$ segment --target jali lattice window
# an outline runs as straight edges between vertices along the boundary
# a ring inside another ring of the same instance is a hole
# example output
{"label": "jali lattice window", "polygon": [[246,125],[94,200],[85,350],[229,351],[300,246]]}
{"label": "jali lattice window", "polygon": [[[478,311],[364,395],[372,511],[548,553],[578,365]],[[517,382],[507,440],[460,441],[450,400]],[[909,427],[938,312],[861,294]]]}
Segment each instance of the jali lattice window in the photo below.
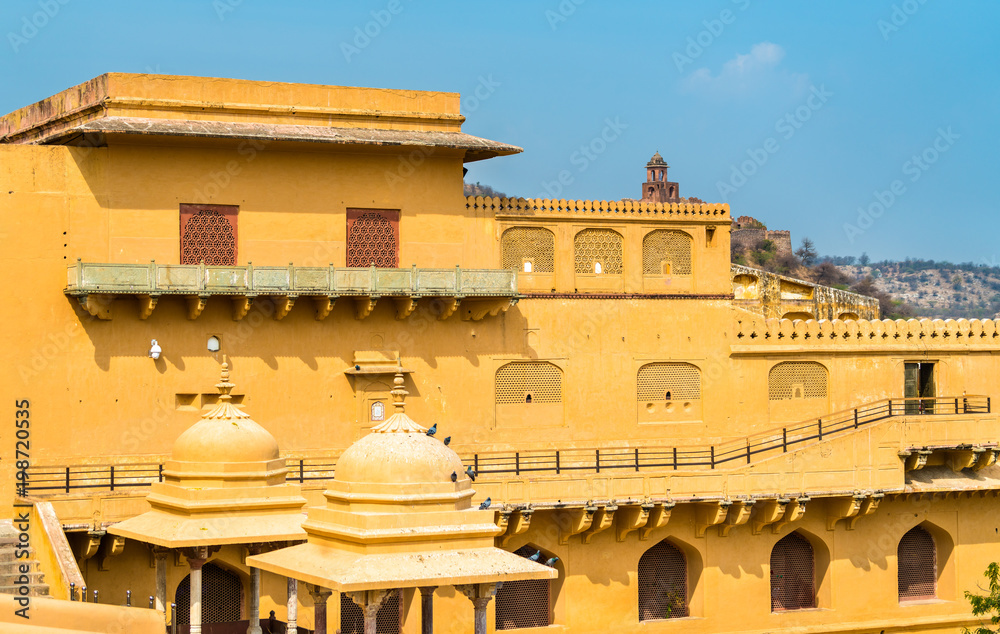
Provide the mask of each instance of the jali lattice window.
{"label": "jali lattice window", "polygon": [[502,269],[515,269],[521,272],[532,273],[554,273],[554,252],[555,242],[553,233],[547,229],[539,228],[515,227],[505,231],[501,237]]}
{"label": "jali lattice window", "polygon": [[828,373],[824,366],[815,362],[786,362],[778,364],[771,369],[769,375],[769,400],[778,400],[826,398],[828,393]]}
{"label": "jali lattice window", "polygon": [[[383,600],[376,616],[376,634],[399,634],[401,630],[402,613],[399,598],[399,591],[394,591]],[[339,631],[343,634],[364,634],[364,617],[362,609],[346,595],[341,593],[341,615]]]}
{"label": "jali lattice window", "polygon": [[692,275],[692,237],[686,233],[678,231],[662,230],[655,230],[646,235],[643,241],[643,275]]}
{"label": "jali lattice window", "polygon": [[578,232],[574,239],[575,269],[576,273],[601,273],[615,275],[622,275],[623,247],[623,240],[622,235],[612,230],[602,229],[588,229]]}
{"label": "jali lattice window", "polygon": [[237,260],[237,221],[238,207],[227,205],[193,205],[185,204],[180,207],[181,264],[199,264],[203,261],[206,265],[217,266],[234,266]]}
{"label": "jali lattice window", "polygon": [[638,566],[638,600],[640,621],[669,619],[688,616],[687,584],[687,563],[683,552],[665,540],[646,551],[640,559]]}
{"label": "jali lattice window", "polygon": [[[496,622],[496,630],[504,630],[535,627],[544,627],[551,624],[550,613],[550,580],[524,580],[507,582],[498,590],[495,598]],[[515,551],[516,554],[526,558],[536,554],[537,550],[530,546],[525,546]],[[543,561],[548,557],[543,554]]]}
{"label": "jali lattice window", "polygon": [[701,396],[700,372],[697,367],[687,363],[665,362],[646,364],[639,369],[637,379],[637,399],[641,402],[672,400],[700,400]]}
{"label": "jali lattice window", "polygon": [[367,267],[373,265],[380,268],[398,268],[399,232],[399,210],[369,209],[347,209],[347,267]]}
{"label": "jali lattice window", "polygon": [[[241,620],[242,583],[237,575],[208,562],[202,568],[202,585],[203,589],[202,612],[202,623],[208,624],[237,622]],[[175,596],[177,623],[181,625],[190,625],[190,576],[186,576],[179,584]]]}
{"label": "jali lattice window", "polygon": [[813,547],[805,538],[796,533],[791,533],[779,541],[772,550],[770,561],[771,593],[771,611],[785,611],[812,608],[816,608],[814,575],[815,573]]}
{"label": "jali lattice window", "polygon": [[500,367],[495,376],[496,404],[529,403],[560,403],[562,399],[562,374],[559,368],[547,362],[511,362]]}
{"label": "jali lattice window", "polygon": [[924,528],[917,526],[907,532],[899,542],[897,551],[898,571],[898,596],[900,602],[931,599],[936,598],[936,586],[937,568],[935,543],[930,533]]}

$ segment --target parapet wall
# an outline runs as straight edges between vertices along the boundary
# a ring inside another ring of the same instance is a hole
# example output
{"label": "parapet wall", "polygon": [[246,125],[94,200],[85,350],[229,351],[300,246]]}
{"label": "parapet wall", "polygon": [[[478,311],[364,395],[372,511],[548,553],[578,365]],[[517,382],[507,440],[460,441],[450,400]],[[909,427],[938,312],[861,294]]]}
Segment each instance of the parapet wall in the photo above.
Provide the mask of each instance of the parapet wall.
{"label": "parapet wall", "polygon": [[848,291],[815,284],[810,282],[772,273],[759,269],[733,264],[731,268],[735,305],[767,318],[779,318],[792,313],[806,314],[815,319],[835,319],[847,315],[862,319],[877,319],[879,315],[879,303],[876,299]]}
{"label": "parapet wall", "polygon": [[965,319],[853,320],[811,320],[767,319],[746,315],[737,319],[737,337],[739,345],[756,346],[787,345],[805,349],[810,347],[865,346],[904,346],[910,350],[925,348],[963,346],[996,349],[1000,346],[1000,324],[994,320]]}
{"label": "parapet wall", "polygon": [[623,201],[507,198],[472,196],[467,198],[467,207],[473,209],[490,209],[498,216],[601,216],[659,219],[681,219],[691,221],[709,221],[715,223],[731,223],[729,204],[667,203],[656,203],[627,200]]}

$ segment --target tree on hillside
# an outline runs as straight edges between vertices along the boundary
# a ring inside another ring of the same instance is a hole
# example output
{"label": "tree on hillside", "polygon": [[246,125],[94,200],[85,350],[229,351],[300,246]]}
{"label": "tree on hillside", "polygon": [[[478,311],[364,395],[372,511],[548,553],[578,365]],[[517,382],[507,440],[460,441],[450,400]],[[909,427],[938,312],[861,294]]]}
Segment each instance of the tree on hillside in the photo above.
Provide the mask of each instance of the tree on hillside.
{"label": "tree on hillside", "polygon": [[813,266],[816,262],[818,255],[812,240],[805,236],[801,241],[801,245],[799,249],[795,251],[795,255],[801,260],[804,265],[809,267]]}
{"label": "tree on hillside", "polygon": [[865,251],[858,259],[859,265],[863,267],[870,265],[870,258]]}
{"label": "tree on hillside", "polygon": [[[989,594],[985,595],[974,594],[965,590],[965,597],[971,604],[973,614],[977,616],[989,615],[991,625],[1000,625],[1000,564],[990,563],[984,575],[989,580]],[[963,628],[963,634],[994,634],[1000,630],[986,627],[982,625],[974,629]]]}

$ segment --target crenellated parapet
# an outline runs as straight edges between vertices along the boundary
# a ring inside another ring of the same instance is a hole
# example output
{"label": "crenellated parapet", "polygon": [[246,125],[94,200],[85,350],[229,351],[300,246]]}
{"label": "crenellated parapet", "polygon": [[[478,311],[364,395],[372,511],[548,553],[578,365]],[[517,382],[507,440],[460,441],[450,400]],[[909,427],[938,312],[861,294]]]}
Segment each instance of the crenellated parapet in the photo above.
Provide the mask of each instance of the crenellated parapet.
{"label": "crenellated parapet", "polygon": [[799,349],[814,347],[843,347],[854,346],[905,347],[909,349],[971,347],[995,349],[1000,345],[1000,326],[996,320],[963,319],[852,320],[815,320],[765,319],[743,313],[737,318],[736,337],[739,346],[794,346]]}
{"label": "crenellated parapet", "polygon": [[698,222],[708,221],[723,224],[731,223],[729,204],[665,203],[644,202],[629,200],[621,200],[613,201],[522,198],[475,197],[469,196],[467,200],[467,208],[491,210],[497,216],[534,216],[549,217],[582,216],[627,217],[647,220],[664,219],[679,219]]}

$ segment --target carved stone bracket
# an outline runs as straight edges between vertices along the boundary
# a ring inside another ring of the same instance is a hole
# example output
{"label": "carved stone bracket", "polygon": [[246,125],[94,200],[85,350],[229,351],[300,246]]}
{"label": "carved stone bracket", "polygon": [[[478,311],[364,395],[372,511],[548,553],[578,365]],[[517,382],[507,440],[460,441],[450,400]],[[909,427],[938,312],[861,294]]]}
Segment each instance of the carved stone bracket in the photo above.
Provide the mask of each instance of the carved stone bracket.
{"label": "carved stone bracket", "polygon": [[188,312],[188,320],[196,320],[201,315],[207,304],[209,297],[206,295],[198,296],[186,296]]}
{"label": "carved stone bracket", "polygon": [[315,309],[315,319],[321,321],[325,319],[331,312],[337,299],[337,296],[319,296],[313,298]]}
{"label": "carved stone bracket", "polygon": [[971,448],[969,449],[962,449],[950,450],[945,453],[946,458],[945,462],[953,472],[958,473],[965,469],[972,468],[976,463],[983,449],[976,450]]}
{"label": "carved stone bracket", "polygon": [[123,552],[125,544],[125,537],[116,535],[112,535],[109,539],[104,540],[103,546],[98,562],[98,566],[99,570],[104,571],[110,570],[110,559],[115,556],[119,555]]}
{"label": "carved stone bracket", "polygon": [[560,526],[558,541],[560,545],[566,545],[572,536],[582,533],[590,528],[593,522],[594,516],[598,509],[596,506],[586,506],[581,508],[569,509],[562,511],[559,522]]}
{"label": "carved stone bracket", "polygon": [[719,525],[719,535],[726,538],[733,527],[745,524],[749,521],[755,504],[755,500],[738,500],[733,502],[728,511],[725,521]]}
{"label": "carved stone bracket", "polygon": [[639,540],[644,541],[648,539],[650,534],[653,531],[666,525],[669,521],[674,504],[673,502],[655,504],[650,511],[646,524],[639,529]]}
{"label": "carved stone bracket", "polygon": [[899,453],[899,456],[905,460],[904,467],[906,471],[910,471],[922,469],[926,464],[928,459],[934,451],[925,449],[918,450],[905,450]]}
{"label": "carved stone bracket", "polygon": [[509,518],[506,532],[499,536],[500,546],[504,548],[515,535],[522,534],[528,530],[533,513],[533,509],[519,509],[513,512]]}
{"label": "carved stone bracket", "polygon": [[501,312],[506,312],[512,304],[511,300],[506,297],[501,299],[480,301],[474,300],[467,300],[463,306],[466,310],[462,313],[462,320],[468,320],[479,321],[483,319],[487,316],[496,316]]}
{"label": "carved stone bracket", "polygon": [[709,527],[721,524],[725,521],[728,515],[729,508],[733,503],[728,500],[719,500],[719,501],[700,503],[696,503],[696,537],[705,537],[707,531]]}
{"label": "carved stone bracket", "polygon": [[759,535],[765,527],[773,524],[783,518],[787,507],[791,500],[786,498],[781,498],[770,500],[760,500],[755,504],[752,515],[751,528],[753,535]]}
{"label": "carved stone bracket", "polygon": [[589,529],[582,533],[582,540],[584,544],[590,544],[595,535],[611,527],[614,522],[614,517],[618,508],[617,505],[611,504],[599,508],[595,513],[593,520]]}
{"label": "carved stone bracket", "polygon": [[451,297],[449,298],[442,298],[440,301],[440,312],[437,317],[438,320],[445,320],[455,313],[462,301],[462,298],[458,297]]}
{"label": "carved stone bracket", "polygon": [[975,464],[971,467],[974,471],[978,471],[986,467],[996,464],[998,451],[994,449],[984,449],[978,456]]}
{"label": "carved stone bracket", "polygon": [[75,554],[78,561],[84,561],[93,557],[98,551],[100,547],[102,539],[106,534],[106,531],[89,531],[85,540],[78,542],[79,546],[76,550]]}
{"label": "carved stone bracket", "polygon": [[646,524],[648,520],[652,505],[630,506],[621,507],[615,516],[616,524],[616,538],[618,542],[624,542],[629,533],[637,530]]}
{"label": "carved stone bracket", "polygon": [[233,308],[233,321],[239,321],[245,318],[249,311],[253,303],[254,299],[252,296],[237,296],[232,298]]}
{"label": "carved stone bracket", "polygon": [[110,295],[94,294],[81,295],[77,298],[81,306],[88,314],[101,320],[110,320],[112,317],[112,306],[114,301],[114,297]]}
{"label": "carved stone bracket", "polygon": [[146,320],[152,313],[158,302],[159,296],[157,295],[140,294],[137,297],[139,304],[139,316],[141,320]]}
{"label": "carved stone bracket", "polygon": [[370,297],[355,298],[355,307],[357,319],[362,320],[368,317],[372,312],[379,298],[374,296]]}
{"label": "carved stone bracket", "polygon": [[374,619],[379,609],[384,601],[389,595],[391,591],[382,589],[383,590],[374,590],[350,592],[346,593],[349,599],[361,608],[366,619]]}
{"label": "carved stone bracket", "polygon": [[280,320],[287,316],[295,304],[297,297],[292,295],[286,296],[278,296],[271,298],[275,308],[274,317],[276,320]]}
{"label": "carved stone bracket", "polygon": [[415,311],[418,305],[419,297],[402,297],[394,299],[396,310],[396,319],[401,320],[405,319]]}
{"label": "carved stone bracket", "polygon": [[870,515],[876,512],[881,502],[884,497],[884,493],[876,493],[865,498],[857,514],[847,520],[847,526],[848,530],[854,530],[856,522],[862,517]]}
{"label": "carved stone bracket", "polygon": [[790,523],[800,520],[805,514],[806,506],[810,499],[808,497],[802,496],[788,503],[785,510],[784,516],[778,521],[772,524],[772,532],[776,534],[780,532],[783,527]]}
{"label": "carved stone bracket", "polygon": [[494,597],[497,591],[502,587],[503,583],[499,582],[494,583],[460,584],[454,586],[456,589],[476,604],[478,600],[487,602]]}
{"label": "carved stone bracket", "polygon": [[867,496],[862,495],[856,495],[849,497],[838,497],[827,500],[827,518],[826,527],[828,531],[833,531],[838,521],[842,519],[847,519],[854,518],[859,512]]}

